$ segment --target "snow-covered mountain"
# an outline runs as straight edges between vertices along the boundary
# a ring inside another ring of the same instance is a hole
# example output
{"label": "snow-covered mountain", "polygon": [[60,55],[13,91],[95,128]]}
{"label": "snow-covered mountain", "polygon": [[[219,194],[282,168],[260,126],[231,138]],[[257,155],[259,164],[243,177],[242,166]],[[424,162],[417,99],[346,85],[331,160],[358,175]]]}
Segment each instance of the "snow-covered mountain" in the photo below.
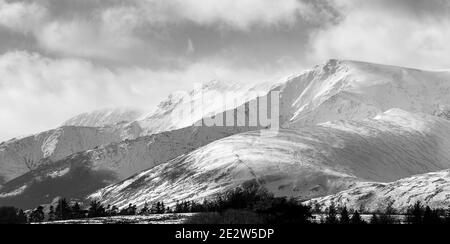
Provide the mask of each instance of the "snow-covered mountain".
{"label": "snow-covered mountain", "polygon": [[341,119],[352,120],[371,118],[392,108],[399,108],[407,111],[434,114],[445,112],[450,106],[450,72],[424,71],[399,67],[353,61],[330,60],[324,64],[320,65],[298,75],[292,76],[283,81],[266,82],[257,84],[248,84],[214,81],[202,85],[188,92],[181,91],[172,94],[165,100],[161,102],[155,111],[141,119],[141,112],[125,109],[102,110],[80,115],[67,121],[65,125],[100,126],[114,124],[121,122],[134,122],[142,128],[142,136],[188,127],[206,117],[210,117],[228,110],[234,109],[247,102],[266,95],[272,91],[280,91],[280,121],[284,128],[298,128]]}
{"label": "snow-covered mountain", "polygon": [[99,110],[78,115],[70,119],[63,123],[64,126],[76,126],[95,127],[99,127],[115,125],[121,123],[125,123],[132,122],[140,118],[143,114],[142,112],[136,109],[120,108],[115,108],[113,109],[109,109]]}
{"label": "snow-covered mountain", "polygon": [[298,197],[306,199],[333,194],[351,188],[359,182],[390,182],[414,175],[436,171],[450,168],[450,122],[437,117],[423,114],[413,114],[396,108],[372,119],[357,121],[344,121],[328,122],[320,125],[293,130],[281,130],[276,136],[258,131],[244,133],[216,141],[191,153],[141,173],[124,181],[101,190],[91,196],[111,205],[124,206],[130,203],[141,205],[147,202],[162,200],[171,203],[177,200],[200,200],[248,181],[256,181],[277,195]]}
{"label": "snow-covered mountain", "polygon": [[285,128],[300,128],[306,125],[313,125],[324,122],[345,119],[355,120],[369,118],[393,108],[397,108],[412,112],[420,112],[434,115],[441,107],[450,105],[450,72],[434,72],[352,61],[330,60],[326,65],[321,65],[290,80],[278,87],[281,92],[281,115]]}
{"label": "snow-covered mountain", "polygon": [[[274,170],[268,177],[274,192],[306,198],[335,193],[362,181],[388,182],[418,174],[450,168],[447,151],[442,148],[448,140],[442,136],[448,133],[447,121],[412,113],[422,113],[447,118],[450,101],[450,72],[435,72],[351,61],[330,60],[326,63],[280,82],[244,85],[214,81],[188,92],[173,93],[154,112],[142,117],[128,110],[106,110],[81,115],[69,120],[66,124],[81,125],[109,126],[92,130],[113,130],[118,136],[118,140],[93,142],[91,147],[73,150],[71,144],[61,144],[59,157],[47,160],[40,153],[44,139],[18,150],[9,142],[0,145],[0,155],[5,154],[6,161],[0,158],[0,166],[5,165],[1,172],[28,172],[29,152],[33,155],[32,161],[45,162],[48,166],[30,172],[13,183],[6,185],[0,193],[17,199],[32,192],[40,192],[46,196],[59,195],[36,190],[28,183],[50,174],[59,179],[76,179],[81,178],[57,172],[78,172],[70,167],[80,168],[98,183],[89,184],[89,190],[83,183],[69,188],[79,196],[127,177],[142,170],[151,170],[142,174],[155,176],[156,180],[139,179],[139,188],[123,188],[130,193],[117,191],[121,186],[111,186],[115,192],[105,190],[101,196],[109,202],[125,201],[127,193],[133,200],[140,191],[143,197],[152,196],[149,200],[180,193],[200,197],[223,189],[215,185],[232,186],[240,182],[254,178],[253,173],[258,172],[265,176],[266,172]],[[259,132],[245,133],[214,142],[218,139],[256,128],[200,128],[201,136],[193,136],[193,124],[207,117],[244,107],[248,117],[248,102],[260,101],[261,97],[268,96],[270,91],[280,91],[280,123],[283,129],[277,137],[261,137]],[[196,174],[205,179],[198,185],[189,179]],[[148,142],[149,138],[165,138],[163,144]],[[183,154],[180,158],[162,166],[151,168]],[[176,185],[166,179],[167,174],[176,181]],[[75,143],[79,139],[75,136],[66,140]],[[408,112],[393,110],[383,113],[393,108],[399,108]],[[81,138],[87,138],[96,137],[94,133]],[[3,182],[10,180],[12,176],[4,177]],[[190,152],[200,146],[205,146],[197,151]],[[101,176],[95,176],[98,172],[105,173]]]}
{"label": "snow-covered mountain", "polygon": [[166,131],[174,130],[189,127],[206,117],[211,117],[225,111],[234,109],[257,97],[266,95],[274,84],[270,83],[250,84],[233,83],[227,82],[213,81],[201,85],[189,92],[179,92],[171,94],[167,99],[161,102],[156,110],[141,120],[137,121],[143,130],[142,135],[149,135]]}
{"label": "snow-covered mountain", "polygon": [[86,127],[63,126],[59,128],[23,138],[15,139],[6,142],[0,143],[0,184],[2,184],[37,168],[42,165],[57,161],[72,154],[88,150],[98,146],[114,142],[118,142],[137,135],[124,134],[124,129],[120,127],[104,127],[100,128]]}
{"label": "snow-covered mountain", "polygon": [[308,203],[321,205],[324,209],[333,203],[337,206],[344,206],[355,209],[364,209],[370,211],[384,210],[390,203],[396,209],[404,212],[409,207],[420,201],[423,205],[435,208],[447,209],[450,205],[450,170],[445,170],[411,177],[390,183],[374,183],[368,182],[360,183],[348,190],[333,195],[311,200]]}
{"label": "snow-covered mountain", "polygon": [[41,204],[52,202],[55,197],[63,197],[81,199],[101,188],[113,183],[116,183],[139,172],[153,167],[196,149],[211,142],[234,134],[252,129],[253,128],[235,127],[190,127],[183,129],[157,134],[132,140],[127,140],[97,147],[87,151],[74,154],[58,161],[47,164],[6,183],[0,190],[0,205],[12,205],[24,208],[31,208]]}
{"label": "snow-covered mountain", "polygon": [[280,91],[280,123],[282,127],[294,129],[335,120],[357,120],[371,118],[392,108],[397,108],[412,112],[417,112],[443,116],[447,113],[450,106],[450,72],[423,71],[414,69],[352,61],[331,60],[299,75],[292,76],[282,82],[262,83],[258,85],[244,85],[235,83],[211,82],[189,92],[182,92],[173,94],[159,105],[158,109],[138,122],[143,131],[143,136],[164,131],[187,127],[202,119],[238,107],[246,102],[253,101],[258,97],[263,97],[274,91]]}

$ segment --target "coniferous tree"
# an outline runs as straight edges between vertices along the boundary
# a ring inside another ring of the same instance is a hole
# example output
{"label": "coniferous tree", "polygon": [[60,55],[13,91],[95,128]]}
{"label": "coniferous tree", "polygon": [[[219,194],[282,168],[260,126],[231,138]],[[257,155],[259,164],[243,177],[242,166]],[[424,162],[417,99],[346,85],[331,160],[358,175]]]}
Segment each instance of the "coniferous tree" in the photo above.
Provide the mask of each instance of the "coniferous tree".
{"label": "coniferous tree", "polygon": [[341,210],[340,214],[341,214],[340,220],[340,224],[350,224],[350,220],[349,213],[346,207],[344,206]]}
{"label": "coniferous tree", "polygon": [[351,220],[350,218],[350,223],[354,225],[358,225],[366,223],[362,219],[360,213],[357,211],[356,210],[353,214]]}
{"label": "coniferous tree", "polygon": [[127,208],[123,208],[120,212],[119,214],[121,215],[128,216],[136,215],[137,207],[134,205],[130,203],[128,207]]}
{"label": "coniferous tree", "polygon": [[89,210],[88,211],[88,217],[90,218],[105,217],[106,215],[106,211],[102,204],[100,202],[96,201],[91,201]]}
{"label": "coniferous tree", "polygon": [[161,212],[161,203],[159,202],[156,203],[155,212],[156,214],[160,214]]}
{"label": "coniferous tree", "polygon": [[150,208],[149,210],[148,205],[147,201],[144,205],[144,206],[140,211],[140,215],[145,215],[149,214]]}
{"label": "coniferous tree", "polygon": [[193,201],[192,203],[191,201],[191,212],[196,213],[205,212],[207,207],[207,205],[205,204],[199,204]]}
{"label": "coniferous tree", "polygon": [[40,223],[44,221],[45,219],[45,215],[43,211],[45,207],[39,206],[31,213],[30,218],[30,222],[35,223]]}
{"label": "coniferous tree", "polygon": [[370,224],[380,224],[380,221],[378,215],[375,213],[373,213],[371,218],[370,220]]}
{"label": "coniferous tree", "polygon": [[325,220],[325,224],[337,224],[339,223],[337,217],[337,211],[335,206],[333,202],[329,207],[328,210],[327,216]]}
{"label": "coniferous tree", "polygon": [[182,211],[182,206],[180,202],[178,200],[175,205],[174,212],[175,213],[181,213]]}
{"label": "coniferous tree", "polygon": [[106,211],[106,216],[117,216],[119,213],[119,208],[118,210],[117,206],[113,206],[109,208]]}
{"label": "coniferous tree", "polygon": [[57,220],[66,220],[70,218],[71,216],[71,209],[65,198],[59,200],[55,210]]}
{"label": "coniferous tree", "polygon": [[445,211],[444,214],[445,215],[444,220],[443,220],[446,225],[450,225],[450,209],[449,209]]}
{"label": "coniferous tree", "polygon": [[81,208],[78,202],[74,204],[71,208],[71,219],[81,219],[85,217],[84,212]]}
{"label": "coniferous tree", "polygon": [[48,221],[55,221],[56,219],[56,214],[54,206],[53,205],[51,206],[50,207],[48,215]]}
{"label": "coniferous tree", "polygon": [[437,224],[441,224],[441,220],[439,214],[437,210],[433,210],[428,206],[427,206],[424,212],[423,220],[423,224],[433,225]]}
{"label": "coniferous tree", "polygon": [[161,202],[160,209],[160,214],[164,214],[166,211],[166,210],[164,202]]}
{"label": "coniferous tree", "polygon": [[191,202],[185,201],[183,204],[182,210],[183,208],[183,213],[187,213],[191,212],[190,207],[190,203]]}
{"label": "coniferous tree", "polygon": [[130,204],[128,208],[128,213],[130,216],[135,215],[136,215],[137,209],[136,205],[134,205]]}
{"label": "coniferous tree", "polygon": [[312,211],[316,214],[321,214],[322,212],[322,205],[316,202],[314,205],[314,211]]}
{"label": "coniferous tree", "polygon": [[393,202],[389,202],[387,206],[383,213],[381,214],[379,218],[380,224],[393,224],[397,223],[396,219],[395,219],[394,215],[396,215],[396,211],[393,206]]}
{"label": "coniferous tree", "polygon": [[411,207],[407,210],[406,222],[409,224],[422,224],[423,222],[423,212],[424,212],[422,204],[418,201]]}
{"label": "coniferous tree", "polygon": [[17,213],[17,219],[18,223],[23,224],[27,223],[28,221],[27,215],[26,215],[22,209],[19,209]]}

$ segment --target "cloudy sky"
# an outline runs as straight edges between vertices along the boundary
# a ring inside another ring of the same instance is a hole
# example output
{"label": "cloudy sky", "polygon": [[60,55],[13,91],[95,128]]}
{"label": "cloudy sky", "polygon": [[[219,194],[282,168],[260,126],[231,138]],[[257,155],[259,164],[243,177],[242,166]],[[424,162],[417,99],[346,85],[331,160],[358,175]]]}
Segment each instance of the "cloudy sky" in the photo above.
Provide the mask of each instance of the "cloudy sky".
{"label": "cloudy sky", "polygon": [[192,83],[216,80],[246,82],[276,80],[323,62],[331,58],[359,60],[428,69],[449,69],[450,63],[450,0],[383,0],[371,1],[347,0],[116,0],[0,0],[0,140],[53,128],[68,118],[81,112],[110,107],[136,107],[150,112],[157,103],[172,91],[192,88]]}

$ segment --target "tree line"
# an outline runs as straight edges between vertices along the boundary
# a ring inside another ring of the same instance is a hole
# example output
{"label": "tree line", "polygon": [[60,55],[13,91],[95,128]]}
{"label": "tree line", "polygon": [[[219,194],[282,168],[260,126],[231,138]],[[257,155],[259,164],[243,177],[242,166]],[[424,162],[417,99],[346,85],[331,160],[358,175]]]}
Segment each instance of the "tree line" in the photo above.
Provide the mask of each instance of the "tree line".
{"label": "tree line", "polygon": [[131,204],[121,209],[114,206],[105,206],[97,201],[91,201],[88,207],[84,208],[78,202],[70,203],[64,198],[59,200],[55,206],[49,206],[47,212],[43,206],[39,206],[35,209],[27,212],[13,207],[0,207],[0,223],[22,224],[27,223],[36,223],[89,218],[176,213],[198,213],[188,218],[187,224],[351,224],[355,225],[366,224],[450,224],[450,210],[433,209],[418,202],[407,209],[406,213],[398,213],[390,203],[384,210],[369,214],[370,218],[361,217],[368,214],[364,209],[354,210],[344,207],[338,207],[332,204],[323,211],[320,205],[316,204],[305,205],[294,199],[276,197],[255,184],[249,184],[218,195],[212,199],[205,200],[201,203],[190,201],[177,202],[173,207],[167,207],[164,202],[145,203],[139,210],[136,205]]}
{"label": "tree line", "polygon": [[[438,209],[432,209],[431,207],[423,205],[421,202],[416,202],[414,205],[407,208],[406,212],[401,213],[394,209],[391,202],[383,211],[378,211],[370,213],[361,209],[362,210],[357,210],[347,209],[347,207],[336,207],[333,203],[328,207],[325,212],[313,210],[313,212],[323,217],[318,222],[322,224],[415,224],[413,225],[422,224],[430,224],[434,225],[439,224],[450,224],[450,210]],[[360,216],[364,213],[371,216],[365,220]]]}

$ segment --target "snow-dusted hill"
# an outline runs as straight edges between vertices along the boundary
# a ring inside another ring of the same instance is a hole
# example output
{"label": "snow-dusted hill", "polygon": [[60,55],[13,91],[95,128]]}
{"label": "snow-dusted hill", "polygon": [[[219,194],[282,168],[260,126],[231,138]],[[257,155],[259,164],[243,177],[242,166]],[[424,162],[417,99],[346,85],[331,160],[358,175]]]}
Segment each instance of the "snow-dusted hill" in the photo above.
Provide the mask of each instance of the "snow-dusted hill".
{"label": "snow-dusted hill", "polygon": [[113,109],[109,109],[99,110],[91,112],[78,115],[70,119],[63,123],[64,126],[76,126],[99,127],[115,125],[119,123],[123,123],[132,122],[138,119],[142,116],[142,112],[138,110],[134,109],[118,108]]}
{"label": "snow-dusted hill", "polygon": [[413,114],[397,109],[393,109],[375,118],[362,121],[337,121],[295,130],[282,130],[276,137],[266,133],[250,132],[237,135],[214,142],[191,153],[139,174],[120,183],[107,187],[91,196],[100,199],[106,204],[124,206],[130,203],[141,205],[146,202],[161,200],[173,202],[177,200],[199,200],[249,181],[256,181],[277,195],[311,198],[333,194],[350,188],[359,182],[371,181],[382,182],[390,182],[417,174],[432,172],[450,168],[450,122],[436,117],[423,114]]}
{"label": "snow-dusted hill", "polygon": [[404,212],[409,207],[419,201],[424,205],[433,208],[438,208],[447,209],[450,205],[450,170],[445,170],[411,177],[390,183],[360,183],[348,190],[333,195],[311,200],[307,203],[318,204],[325,208],[333,203],[337,206],[344,206],[355,209],[364,209],[370,211],[384,210],[390,203],[396,209]]}
{"label": "snow-dusted hill", "polygon": [[166,132],[150,136],[100,146],[94,149],[78,153],[36,169],[8,182],[0,190],[0,205],[12,205],[24,208],[31,208],[38,205],[52,202],[55,197],[63,197],[81,199],[97,190],[110,184],[118,182],[137,173],[155,166],[192,151],[213,141],[244,131],[251,130],[251,128],[231,128],[221,127],[217,128],[203,127],[189,127],[189,128]]}
{"label": "snow-dusted hill", "polygon": [[84,127],[64,126],[59,128],[23,138],[15,139],[6,142],[0,143],[0,185],[12,179],[35,169],[44,164],[56,161],[75,153],[85,151],[100,145],[108,144],[114,142],[118,142],[130,137],[130,135],[124,135],[124,129],[119,127],[106,127],[98,128]]}

